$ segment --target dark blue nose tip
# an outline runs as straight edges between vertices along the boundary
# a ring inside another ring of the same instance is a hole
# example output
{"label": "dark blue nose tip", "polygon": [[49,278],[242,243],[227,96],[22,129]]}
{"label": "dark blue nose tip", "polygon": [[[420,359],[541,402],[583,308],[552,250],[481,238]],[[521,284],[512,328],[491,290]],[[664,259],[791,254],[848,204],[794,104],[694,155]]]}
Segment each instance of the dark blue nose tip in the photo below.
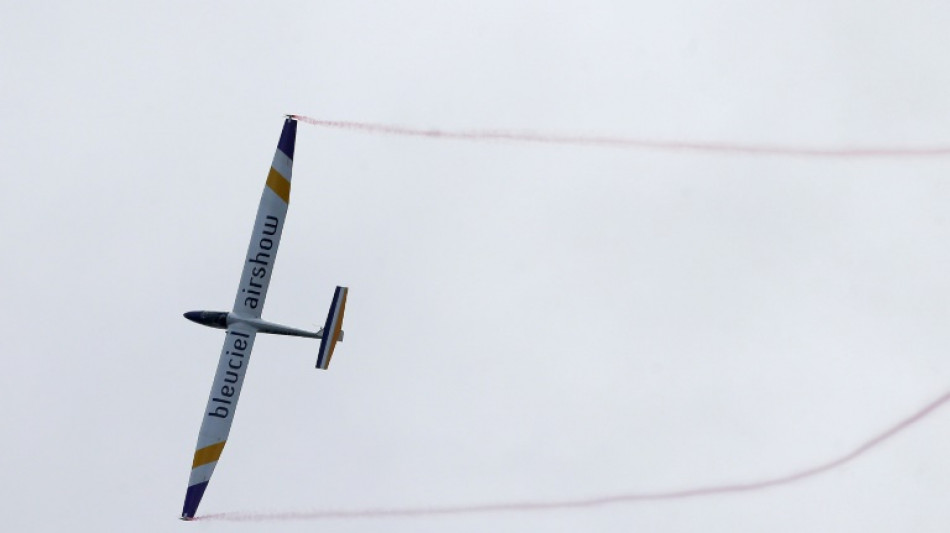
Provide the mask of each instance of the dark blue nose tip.
{"label": "dark blue nose tip", "polygon": [[202,311],[190,311],[185,313],[184,312],[184,317],[189,320],[200,323],[202,322]]}

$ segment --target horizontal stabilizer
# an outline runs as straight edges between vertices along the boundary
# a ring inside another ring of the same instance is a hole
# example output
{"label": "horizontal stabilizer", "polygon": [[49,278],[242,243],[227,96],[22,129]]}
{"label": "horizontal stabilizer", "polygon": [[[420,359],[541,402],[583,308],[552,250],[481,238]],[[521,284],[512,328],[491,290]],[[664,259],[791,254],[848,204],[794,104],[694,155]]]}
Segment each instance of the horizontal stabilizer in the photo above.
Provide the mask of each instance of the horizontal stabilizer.
{"label": "horizontal stabilizer", "polygon": [[337,342],[342,341],[343,337],[343,333],[342,329],[346,298],[348,293],[348,288],[337,286],[334,295],[326,321],[324,328],[321,330],[322,336],[318,357],[316,364],[316,368],[327,369]]}

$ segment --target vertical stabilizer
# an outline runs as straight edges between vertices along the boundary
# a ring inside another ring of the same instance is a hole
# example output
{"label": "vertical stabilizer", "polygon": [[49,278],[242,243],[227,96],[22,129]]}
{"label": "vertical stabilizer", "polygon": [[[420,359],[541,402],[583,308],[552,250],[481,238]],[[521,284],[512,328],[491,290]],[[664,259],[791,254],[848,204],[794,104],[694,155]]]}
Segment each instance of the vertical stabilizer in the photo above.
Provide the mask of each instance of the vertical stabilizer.
{"label": "vertical stabilizer", "polygon": [[335,347],[337,342],[342,341],[343,333],[342,328],[346,299],[348,292],[348,288],[337,286],[334,295],[324,328],[321,341],[316,367],[322,369],[327,369]]}

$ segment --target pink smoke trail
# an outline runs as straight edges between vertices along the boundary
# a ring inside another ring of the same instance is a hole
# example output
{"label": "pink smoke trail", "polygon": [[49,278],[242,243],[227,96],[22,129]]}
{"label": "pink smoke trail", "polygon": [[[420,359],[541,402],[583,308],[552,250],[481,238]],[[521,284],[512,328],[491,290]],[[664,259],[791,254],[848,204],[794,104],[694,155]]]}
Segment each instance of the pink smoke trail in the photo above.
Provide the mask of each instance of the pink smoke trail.
{"label": "pink smoke trail", "polygon": [[762,480],[665,491],[645,492],[607,495],[594,498],[528,502],[507,502],[446,506],[387,508],[293,512],[251,513],[231,512],[205,515],[198,519],[244,522],[344,519],[447,516],[506,512],[530,512],[587,508],[646,501],[677,500],[727,494],[758,491],[778,486],[787,485],[831,471],[850,462],[927,417],[950,400],[950,390],[938,398],[879,434],[867,440],[851,451],[839,457],[817,465],[781,476]]}
{"label": "pink smoke trail", "polygon": [[900,157],[941,157],[950,155],[950,146],[908,147],[866,147],[830,148],[748,144],[721,142],[685,141],[671,141],[614,137],[546,134],[523,131],[497,130],[485,130],[457,131],[415,128],[403,126],[347,121],[323,120],[300,115],[288,115],[296,120],[317,126],[380,134],[455,140],[482,141],[513,141],[565,145],[605,147],[632,149],[726,153],[745,155],[839,158]]}

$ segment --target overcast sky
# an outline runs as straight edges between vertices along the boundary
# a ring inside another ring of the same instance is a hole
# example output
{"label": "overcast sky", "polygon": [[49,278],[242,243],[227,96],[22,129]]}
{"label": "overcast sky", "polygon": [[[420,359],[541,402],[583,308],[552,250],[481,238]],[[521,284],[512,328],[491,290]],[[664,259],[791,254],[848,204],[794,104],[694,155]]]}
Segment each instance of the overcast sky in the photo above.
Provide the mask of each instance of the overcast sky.
{"label": "overcast sky", "polygon": [[[177,522],[222,334],[185,321],[182,311],[230,307],[283,114],[452,129],[505,128],[671,140],[822,146],[950,145],[950,6],[945,2],[814,1],[778,2],[678,0],[654,3],[587,1],[579,2],[4,2],[0,25],[0,152],[5,168],[0,207],[3,334],[0,338],[0,512],[9,531],[391,531],[940,532],[950,523],[950,412],[940,412],[842,469],[793,485],[747,494],[529,514],[252,523]],[[299,124],[290,209],[263,318],[307,328],[323,322],[335,284],[351,287],[343,342],[328,372],[313,370],[318,345],[305,339],[258,337],[231,437],[198,514],[442,506],[571,499],[752,481],[786,474],[838,457],[943,393],[949,385],[950,159],[808,159],[430,140],[368,135]]]}

